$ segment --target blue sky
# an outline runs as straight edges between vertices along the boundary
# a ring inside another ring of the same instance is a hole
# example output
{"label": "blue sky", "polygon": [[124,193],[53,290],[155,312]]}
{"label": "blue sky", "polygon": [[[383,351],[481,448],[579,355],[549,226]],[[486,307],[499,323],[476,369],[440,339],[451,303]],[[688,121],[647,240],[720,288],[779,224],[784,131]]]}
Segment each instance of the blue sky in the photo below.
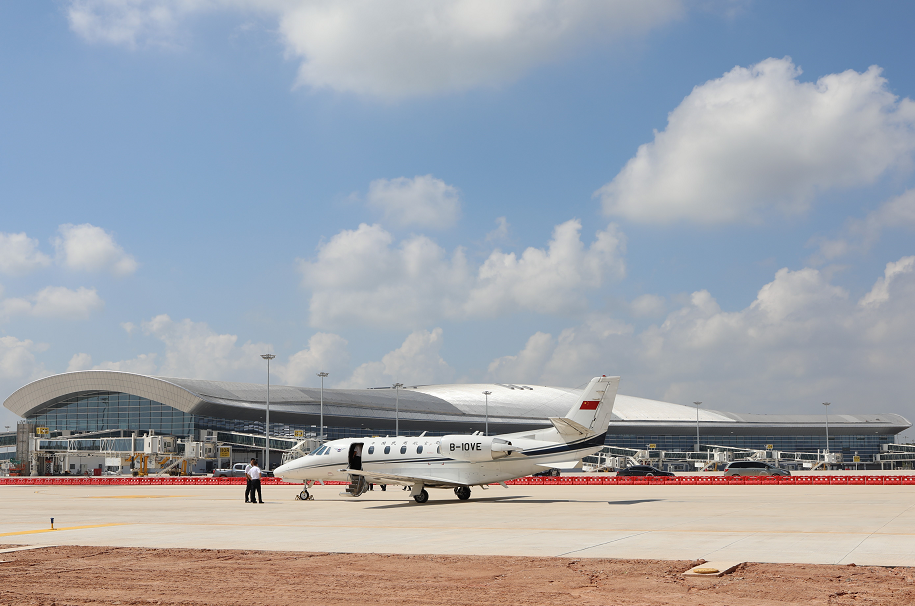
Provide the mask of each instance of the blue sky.
{"label": "blue sky", "polygon": [[577,386],[596,374],[621,374],[623,393],[727,410],[819,413],[819,401],[833,401],[835,412],[898,412],[915,419],[911,365],[915,335],[915,252],[913,14],[911,3],[678,2],[359,2],[137,1],[3,2],[0,15],[0,397],[41,376],[72,369],[107,368],[208,379],[263,380],[262,350],[276,352],[275,381],[316,386],[316,371],[329,370],[331,386],[490,380]]}

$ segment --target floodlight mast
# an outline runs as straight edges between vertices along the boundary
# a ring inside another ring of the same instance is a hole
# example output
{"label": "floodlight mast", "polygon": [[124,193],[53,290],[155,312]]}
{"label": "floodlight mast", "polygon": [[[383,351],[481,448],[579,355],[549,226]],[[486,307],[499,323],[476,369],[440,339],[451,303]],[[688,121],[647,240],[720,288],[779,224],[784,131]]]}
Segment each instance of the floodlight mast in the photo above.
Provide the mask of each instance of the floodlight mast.
{"label": "floodlight mast", "polygon": [[260,356],[267,361],[267,382],[266,405],[265,432],[264,465],[264,469],[269,471],[270,466],[269,455],[270,423],[269,417],[270,391],[270,361],[276,357],[275,355],[267,353]]}
{"label": "floodlight mast", "polygon": [[828,422],[828,406],[832,403],[828,402],[823,402],[826,412],[825,417],[826,439],[826,443],[825,454],[828,455],[829,453],[829,444],[828,439],[829,441]]}
{"label": "floodlight mast", "polygon": [[699,425],[699,408],[703,402],[700,401],[693,402],[696,407],[697,414],[696,417],[696,430],[697,434],[696,449],[696,453],[700,452],[700,448]]}
{"label": "floodlight mast", "polygon": [[324,378],[330,374],[323,371],[316,374],[321,378],[320,415],[320,427],[318,439],[322,442],[324,441],[324,434],[323,411],[323,400]]}
{"label": "floodlight mast", "polygon": [[399,389],[403,387],[403,383],[395,383],[393,386],[396,392],[395,409],[395,437],[399,437]]}

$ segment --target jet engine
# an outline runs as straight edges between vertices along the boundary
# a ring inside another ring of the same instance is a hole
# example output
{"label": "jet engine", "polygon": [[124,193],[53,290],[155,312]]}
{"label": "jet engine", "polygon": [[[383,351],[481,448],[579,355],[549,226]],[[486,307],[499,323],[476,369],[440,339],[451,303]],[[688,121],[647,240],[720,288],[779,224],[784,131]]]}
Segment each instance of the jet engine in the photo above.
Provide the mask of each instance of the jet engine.
{"label": "jet engine", "polygon": [[447,435],[442,438],[440,446],[442,455],[458,460],[470,462],[485,462],[507,457],[513,452],[520,452],[522,448],[513,446],[511,442],[501,438],[478,435]]}

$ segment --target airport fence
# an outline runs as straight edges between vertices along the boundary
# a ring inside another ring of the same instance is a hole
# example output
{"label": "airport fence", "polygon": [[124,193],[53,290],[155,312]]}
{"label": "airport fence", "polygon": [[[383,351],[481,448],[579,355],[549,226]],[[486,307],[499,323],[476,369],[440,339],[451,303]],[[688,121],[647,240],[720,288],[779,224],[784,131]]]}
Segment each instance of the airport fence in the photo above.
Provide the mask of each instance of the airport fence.
{"label": "airport fence", "polygon": [[[704,476],[700,475],[665,477],[581,476],[544,477],[530,476],[504,482],[508,485],[726,485],[915,485],[915,475],[868,475],[846,476],[842,475],[788,476]],[[117,486],[129,485],[138,486],[165,485],[239,485],[245,483],[245,478],[183,477],[0,477],[0,485]],[[279,478],[262,478],[262,485],[301,485],[301,483],[285,482]],[[348,485],[345,481],[326,481],[324,485]]]}

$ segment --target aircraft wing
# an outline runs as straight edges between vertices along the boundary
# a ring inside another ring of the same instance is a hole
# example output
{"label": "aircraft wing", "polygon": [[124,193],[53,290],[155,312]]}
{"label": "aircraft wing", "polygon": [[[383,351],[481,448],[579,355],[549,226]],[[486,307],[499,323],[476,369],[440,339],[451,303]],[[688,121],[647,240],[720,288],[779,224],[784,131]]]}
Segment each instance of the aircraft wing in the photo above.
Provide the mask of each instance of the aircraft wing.
{"label": "aircraft wing", "polygon": [[435,487],[455,487],[464,485],[449,479],[436,478],[431,476],[409,476],[387,473],[347,469],[345,473],[365,477],[369,482],[376,483],[384,483],[410,485],[421,483],[426,486]]}

